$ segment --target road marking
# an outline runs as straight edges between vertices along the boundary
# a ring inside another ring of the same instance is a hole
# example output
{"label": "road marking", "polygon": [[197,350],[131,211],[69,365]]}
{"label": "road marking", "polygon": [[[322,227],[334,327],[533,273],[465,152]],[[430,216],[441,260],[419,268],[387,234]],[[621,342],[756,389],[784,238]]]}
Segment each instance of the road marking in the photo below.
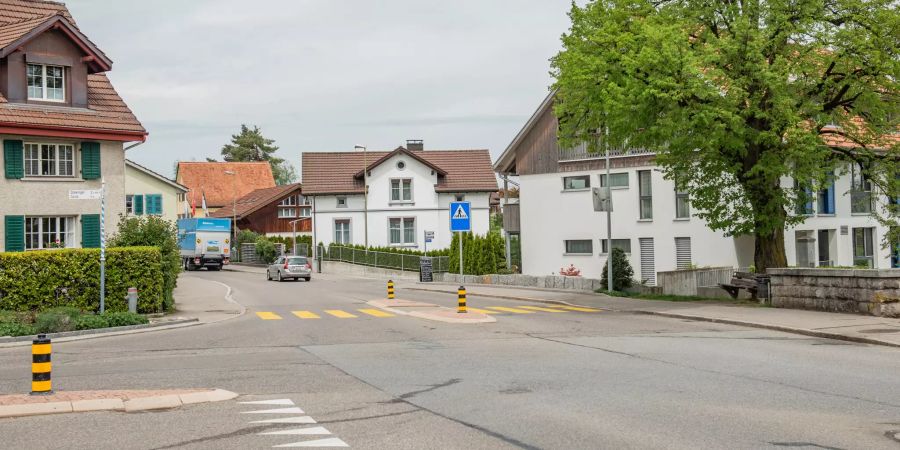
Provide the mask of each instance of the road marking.
{"label": "road marking", "polygon": [[339,438],[326,438],[328,439],[323,439],[285,444],[273,446],[273,448],[307,447],[348,447],[350,446]]}
{"label": "road marking", "polygon": [[600,312],[603,310],[591,308],[578,307],[570,306],[565,306],[559,305],[561,306],[553,306],[554,308],[558,308],[575,311],[588,312]]}
{"label": "road marking", "polygon": [[325,310],[325,312],[333,316],[340,318],[356,318],[357,316],[341,310]]}
{"label": "road marking", "polygon": [[300,416],[296,417],[280,418],[255,421],[248,422],[251,424],[313,424],[318,423],[309,416]]}
{"label": "road marking", "polygon": [[483,309],[475,308],[471,307],[467,307],[468,310],[473,312],[485,314],[498,314],[498,312],[496,311],[491,311]]}
{"label": "road marking", "polygon": [[283,318],[282,317],[272,312],[256,312],[256,315],[260,318],[264,320],[280,320]]}
{"label": "road marking", "polygon": [[535,312],[533,311],[513,308],[507,307],[486,307],[495,310],[520,314],[530,314]]}
{"label": "road marking", "polygon": [[290,429],[268,432],[258,433],[258,435],[331,435],[332,433],[323,427],[310,427],[306,428]]}
{"label": "road marking", "polygon": [[366,314],[377,317],[394,317],[395,315],[376,309],[360,309],[357,311],[359,311]]}
{"label": "road marking", "polygon": [[264,410],[250,411],[245,411],[241,413],[245,414],[304,414],[304,412],[301,408],[297,407],[291,407],[289,408],[284,408]]}
{"label": "road marking", "polygon": [[567,312],[569,311],[564,311],[557,309],[553,309],[544,307],[532,306],[518,306],[518,308],[522,308],[526,309],[546,312],[561,313]]}
{"label": "road marking", "polygon": [[257,405],[276,405],[291,406],[295,405],[293,401],[289,399],[275,399],[271,400],[253,401],[239,402],[240,404]]}
{"label": "road marking", "polygon": [[302,319],[319,319],[322,318],[318,315],[310,311],[292,311],[293,314],[298,317]]}

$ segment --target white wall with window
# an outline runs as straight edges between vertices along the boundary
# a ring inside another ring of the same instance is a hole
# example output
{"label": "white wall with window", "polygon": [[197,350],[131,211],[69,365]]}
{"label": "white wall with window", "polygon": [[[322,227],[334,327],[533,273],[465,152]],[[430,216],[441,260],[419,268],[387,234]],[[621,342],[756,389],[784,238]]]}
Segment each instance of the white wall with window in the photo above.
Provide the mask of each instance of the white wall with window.
{"label": "white wall with window", "polygon": [[180,201],[186,191],[184,187],[130,161],[127,161],[125,171],[126,193],[124,197],[124,206],[126,214],[138,216],[147,215],[159,216],[167,220],[176,221],[179,215],[184,213],[185,202]]}

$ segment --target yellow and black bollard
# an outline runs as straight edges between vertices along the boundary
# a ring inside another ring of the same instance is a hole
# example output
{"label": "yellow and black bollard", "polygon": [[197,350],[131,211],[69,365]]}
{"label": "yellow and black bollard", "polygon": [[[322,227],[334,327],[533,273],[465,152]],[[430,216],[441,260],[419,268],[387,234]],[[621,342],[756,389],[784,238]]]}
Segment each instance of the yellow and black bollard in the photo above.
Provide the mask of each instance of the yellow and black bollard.
{"label": "yellow and black bollard", "polygon": [[387,298],[392,301],[395,297],[394,288],[394,282],[390,279],[387,284]]}
{"label": "yellow and black bollard", "polygon": [[458,313],[467,313],[466,294],[466,290],[464,286],[460,286],[458,290]]}
{"label": "yellow and black bollard", "polygon": [[33,340],[32,353],[32,390],[31,395],[47,395],[52,394],[51,371],[51,339],[47,338],[45,334],[40,334]]}

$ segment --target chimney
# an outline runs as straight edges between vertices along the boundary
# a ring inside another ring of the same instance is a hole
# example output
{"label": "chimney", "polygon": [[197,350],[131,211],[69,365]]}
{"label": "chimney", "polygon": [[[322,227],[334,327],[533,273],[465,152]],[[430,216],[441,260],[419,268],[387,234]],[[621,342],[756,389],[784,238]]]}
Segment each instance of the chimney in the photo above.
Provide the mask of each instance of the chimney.
{"label": "chimney", "polygon": [[406,142],[406,146],[407,150],[414,151],[423,151],[424,149],[424,145],[423,140],[407,140]]}

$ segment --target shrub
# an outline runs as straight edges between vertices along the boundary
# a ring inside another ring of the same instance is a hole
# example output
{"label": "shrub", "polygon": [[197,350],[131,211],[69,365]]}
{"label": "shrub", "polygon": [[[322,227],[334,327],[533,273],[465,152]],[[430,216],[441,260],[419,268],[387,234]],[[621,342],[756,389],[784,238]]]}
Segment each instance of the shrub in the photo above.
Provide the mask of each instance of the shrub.
{"label": "shrub", "polygon": [[121,247],[152,246],[160,249],[163,280],[163,308],[170,311],[174,304],[173,293],[177,283],[177,278],[182,268],[182,263],[177,240],[177,228],[174,223],[156,216],[143,216],[141,217],[122,217],[120,220],[118,233],[110,239],[109,247]]}
{"label": "shrub", "polygon": [[24,336],[29,335],[36,334],[35,330],[33,326],[26,324],[18,323],[12,322],[14,323],[0,323],[0,336]]}
{"label": "shrub", "polygon": [[[613,280],[614,288],[620,291],[632,286],[633,270],[624,251],[620,248],[612,248],[610,259],[613,261]],[[604,266],[601,279],[601,283],[604,290],[608,290],[608,261]]]}
{"label": "shrub", "polygon": [[260,237],[256,242],[256,255],[257,259],[267,264],[273,263],[277,256],[277,250],[274,243],[270,240],[264,237]]}
{"label": "shrub", "polygon": [[85,314],[75,318],[75,330],[88,330],[109,327],[109,322],[105,316],[90,314]]}
{"label": "shrub", "polygon": [[35,328],[38,333],[54,333],[72,331],[76,329],[76,320],[83,314],[78,308],[68,307],[61,307],[51,309],[37,315],[35,321]]}
{"label": "shrub", "polygon": [[[495,274],[506,268],[505,251],[505,241],[499,233],[490,232],[486,235],[481,236],[470,233],[462,233],[463,239],[463,274],[476,275]],[[459,273],[459,239],[460,233],[454,233],[449,251],[449,273]]]}
{"label": "shrub", "polygon": [[114,327],[146,324],[150,321],[145,317],[138,314],[127,312],[112,312],[99,316],[107,321],[109,327]]}

